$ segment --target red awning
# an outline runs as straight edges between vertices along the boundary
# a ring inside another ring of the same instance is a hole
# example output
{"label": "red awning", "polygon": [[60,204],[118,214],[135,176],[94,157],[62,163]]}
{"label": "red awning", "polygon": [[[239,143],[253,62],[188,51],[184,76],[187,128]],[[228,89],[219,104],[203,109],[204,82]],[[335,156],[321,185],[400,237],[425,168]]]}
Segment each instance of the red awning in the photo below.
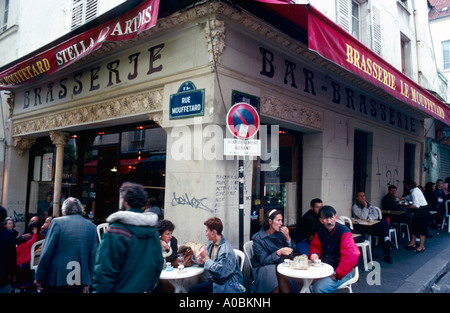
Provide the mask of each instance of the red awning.
{"label": "red awning", "polygon": [[325,58],[381,88],[386,92],[448,125],[450,125],[450,107],[405,75],[400,71],[383,59],[338,25],[329,19],[311,5],[299,4],[293,4],[286,1],[270,0],[256,0],[269,11],[287,20],[307,31],[309,48]]}
{"label": "red awning", "polygon": [[132,10],[110,21],[93,28],[73,37],[23,61],[1,72],[0,73],[0,89],[11,89],[32,82],[41,77],[58,71],[70,65],[98,49],[102,46],[104,42],[113,41],[120,41],[134,38],[140,33],[154,26],[157,20],[160,0],[147,0],[137,6]]}

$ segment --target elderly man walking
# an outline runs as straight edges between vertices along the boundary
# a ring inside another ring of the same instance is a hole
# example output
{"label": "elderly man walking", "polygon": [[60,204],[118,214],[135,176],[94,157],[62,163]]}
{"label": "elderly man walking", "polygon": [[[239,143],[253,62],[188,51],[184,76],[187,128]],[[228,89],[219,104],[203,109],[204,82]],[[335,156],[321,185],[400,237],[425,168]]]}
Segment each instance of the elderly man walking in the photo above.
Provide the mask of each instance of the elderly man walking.
{"label": "elderly man walking", "polygon": [[70,197],[64,201],[62,208],[62,217],[54,218],[51,223],[49,230],[43,245],[41,254],[36,272],[35,283],[38,289],[42,289],[46,292],[51,293],[62,293],[73,292],[77,293],[86,292],[92,283],[93,272],[96,252],[97,248],[97,240],[96,227],[93,223],[82,216],[83,211],[83,207],[78,199]]}

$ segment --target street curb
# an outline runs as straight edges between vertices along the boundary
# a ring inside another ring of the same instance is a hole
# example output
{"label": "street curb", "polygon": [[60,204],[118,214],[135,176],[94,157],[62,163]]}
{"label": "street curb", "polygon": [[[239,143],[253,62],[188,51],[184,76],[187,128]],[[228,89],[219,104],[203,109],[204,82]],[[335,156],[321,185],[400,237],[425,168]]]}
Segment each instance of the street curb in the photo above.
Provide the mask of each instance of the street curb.
{"label": "street curb", "polygon": [[443,251],[430,260],[426,263],[419,269],[413,274],[405,280],[404,284],[395,290],[394,293],[423,293],[430,292],[432,284],[442,275],[450,269],[450,248]]}

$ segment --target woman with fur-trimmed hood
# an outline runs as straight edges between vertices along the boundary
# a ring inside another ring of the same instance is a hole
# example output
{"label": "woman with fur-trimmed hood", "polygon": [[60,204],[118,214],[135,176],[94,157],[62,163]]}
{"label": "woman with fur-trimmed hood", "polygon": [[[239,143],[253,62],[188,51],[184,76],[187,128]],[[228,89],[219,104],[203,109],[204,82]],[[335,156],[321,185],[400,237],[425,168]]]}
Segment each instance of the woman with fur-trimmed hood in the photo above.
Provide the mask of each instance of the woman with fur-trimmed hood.
{"label": "woman with fur-trimmed hood", "polygon": [[158,282],[164,262],[161,252],[161,245],[156,229],[158,218],[155,213],[142,213],[147,200],[147,194],[141,185],[127,182],[120,187],[120,210],[110,215],[106,220],[110,225],[104,234],[98,252],[94,272],[94,281],[93,286],[94,292],[109,293],[140,293],[153,290]]}

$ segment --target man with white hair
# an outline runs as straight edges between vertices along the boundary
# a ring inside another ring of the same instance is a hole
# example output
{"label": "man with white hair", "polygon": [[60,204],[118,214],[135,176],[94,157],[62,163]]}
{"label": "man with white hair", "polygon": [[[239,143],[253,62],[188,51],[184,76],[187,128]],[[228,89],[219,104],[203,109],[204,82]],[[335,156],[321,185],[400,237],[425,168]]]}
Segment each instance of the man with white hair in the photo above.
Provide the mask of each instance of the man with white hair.
{"label": "man with white hair", "polygon": [[52,221],[42,248],[42,250],[36,272],[35,283],[38,289],[42,289],[46,292],[53,293],[82,292],[87,291],[92,282],[93,272],[97,247],[97,240],[96,227],[93,223],[82,216],[83,211],[83,207],[78,199],[70,197],[64,201],[62,208],[62,217],[54,218]]}

